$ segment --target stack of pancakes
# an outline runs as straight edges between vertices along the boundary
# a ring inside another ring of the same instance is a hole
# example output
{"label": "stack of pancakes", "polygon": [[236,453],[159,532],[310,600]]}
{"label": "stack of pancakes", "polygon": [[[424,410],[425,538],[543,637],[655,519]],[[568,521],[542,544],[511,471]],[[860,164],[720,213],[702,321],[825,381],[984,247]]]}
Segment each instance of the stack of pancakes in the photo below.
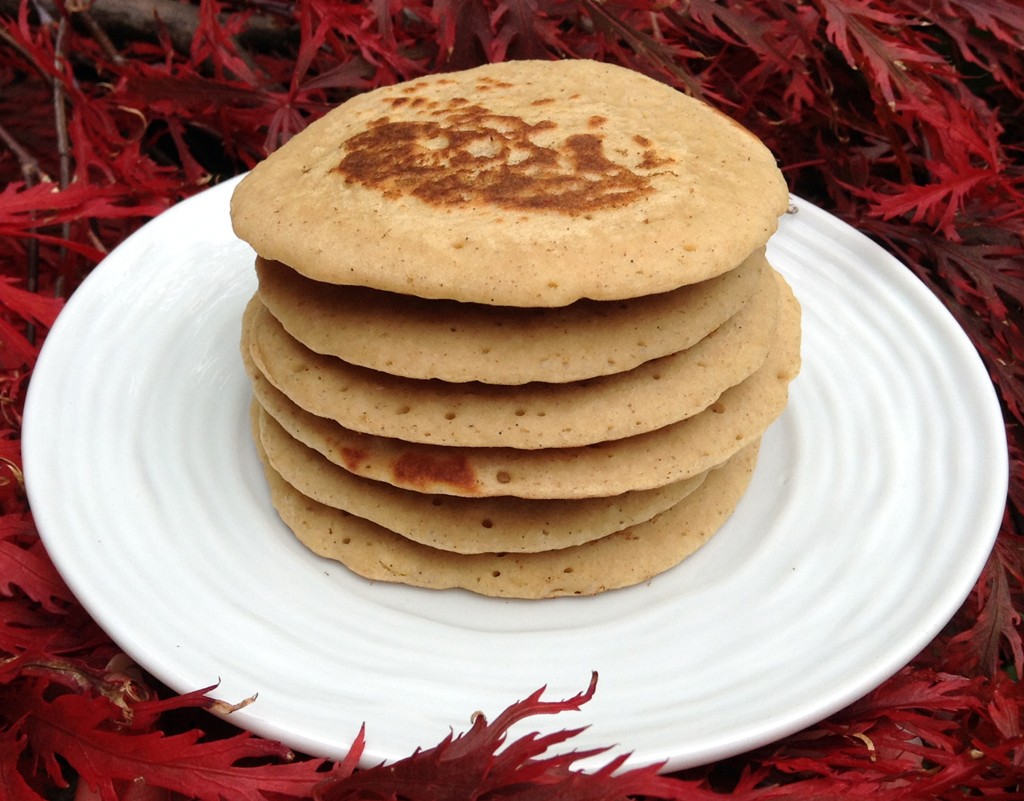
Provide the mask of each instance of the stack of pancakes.
{"label": "stack of pancakes", "polygon": [[754,136],[711,108],[627,69],[583,60],[513,62],[423,78],[356,96],[305,130],[247,175],[232,196],[232,225],[255,250],[258,289],[243,315],[242,354],[254,388],[253,431],[277,511],[304,545],[370,579],[520,598],[587,595],[648,580],[680,562],[719,529],[739,502],[754,469],[760,437],[783,409],[800,361],[800,310],[791,290],[765,259],[765,246],[789,200],[771,154]]}

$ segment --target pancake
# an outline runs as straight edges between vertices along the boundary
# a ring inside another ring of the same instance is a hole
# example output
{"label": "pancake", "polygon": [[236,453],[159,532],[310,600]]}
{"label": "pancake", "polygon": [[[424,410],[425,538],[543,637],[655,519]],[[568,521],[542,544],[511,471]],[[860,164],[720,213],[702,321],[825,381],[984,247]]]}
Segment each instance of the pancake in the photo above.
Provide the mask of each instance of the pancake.
{"label": "pancake", "polygon": [[315,554],[339,562],[363,578],[433,589],[460,588],[491,597],[534,599],[593,594],[642,583],[680,563],[704,544],[726,522],[745,491],[755,467],[758,447],[756,442],[746,446],[726,464],[710,472],[701,486],[669,510],[643,523],[590,542],[568,548],[531,553],[457,554],[424,546],[366,520],[306,498],[280,477],[264,459],[264,469],[275,508],[296,537]]}
{"label": "pancake", "polygon": [[563,548],[591,541],[647,520],[676,504],[700,486],[707,473],[654,490],[631,492],[609,498],[528,500],[506,496],[490,498],[466,498],[414,492],[355,476],[288,435],[277,421],[256,405],[260,441],[267,462],[290,485],[308,498],[373,522],[400,535],[433,548],[461,553],[500,552],[532,552]]}
{"label": "pancake", "polygon": [[779,329],[765,364],[747,379],[723,393],[713,405],[698,415],[647,434],[576,448],[522,450],[505,447],[485,448],[460,448],[418,444],[351,431],[330,420],[305,412],[274,387],[242,352],[257,400],[290,434],[354,474],[417,491],[471,497],[506,495],[528,498],[578,498],[615,495],[633,490],[654,488],[697,475],[721,463],[761,435],[786,407],[789,385],[800,368],[800,306],[782,277],[776,276],[783,293]]}
{"label": "pancake", "polygon": [[723,391],[745,379],[764,364],[777,324],[779,311],[778,287],[772,272],[766,272],[758,292],[735,315],[689,349],[647,362],[627,372],[566,384],[534,383],[512,387],[406,379],[347,364],[337,358],[316,354],[291,337],[264,306],[254,310],[247,337],[253,361],[270,382],[304,410],[332,419],[351,430],[412,442],[471,447],[553,448],[582,446],[647,432],[695,415],[713,403]]}
{"label": "pancake", "polygon": [[255,167],[236,187],[230,204],[233,230],[263,258],[281,262],[319,282],[362,286],[409,295],[503,306],[565,306],[582,298],[612,300],[657,294],[726,273],[767,243],[789,201],[786,185],[770,151],[753,134],[710,106],[632,70],[588,59],[502,62],[460,72],[430,75],[357,95],[314,122]]}
{"label": "pancake", "polygon": [[643,363],[691,347],[741,309],[759,285],[758,278],[769,269],[761,249],[737,267],[717,277],[658,295],[604,302],[582,300],[565,307],[546,308],[501,307],[442,300],[429,300],[364,288],[314,282],[281,263],[256,258],[260,299],[285,330],[310,350],[380,372],[417,379],[516,385],[535,381],[556,383],[576,381],[629,370]]}

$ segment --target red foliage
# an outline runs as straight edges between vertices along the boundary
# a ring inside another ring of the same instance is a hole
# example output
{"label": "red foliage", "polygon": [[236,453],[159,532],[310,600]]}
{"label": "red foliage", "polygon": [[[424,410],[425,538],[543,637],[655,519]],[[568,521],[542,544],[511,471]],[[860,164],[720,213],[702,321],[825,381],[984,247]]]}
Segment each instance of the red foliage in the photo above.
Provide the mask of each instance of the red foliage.
{"label": "red foliage", "polygon": [[[117,25],[117,0],[57,3],[0,0],[0,369],[0,798],[39,801],[71,783],[79,799],[434,798],[672,798],[957,797],[1020,798],[1024,768],[1021,613],[1024,590],[1024,335],[1024,164],[1024,7],[1013,0],[755,0],[694,0],[676,5],[649,0],[470,0],[335,2],[324,0],[166,0],[165,16],[134,28]],[[422,74],[506,58],[589,57],[621,63],[710,101],[754,130],[777,154],[794,191],[841,216],[891,249],[942,299],[977,345],[1004,404],[1012,467],[1009,503],[999,541],[972,595],[949,626],[912,664],[864,699],[816,726],[750,754],[667,778],[610,768],[586,778],[572,769],[575,756],[543,757],[544,750],[572,739],[573,731],[502,745],[508,723],[528,715],[554,713],[586,703],[595,687],[567,702],[542,702],[538,694],[393,766],[353,772],[361,740],[347,763],[329,764],[290,754],[277,744],[218,725],[204,711],[216,703],[203,691],[174,697],[131,665],[80,608],[41,549],[24,496],[19,441],[23,394],[40,345],[66,298],[103,255],[149,218],[206,186],[246,169],[330,107],[357,92]]]}
{"label": "red foliage", "polygon": [[514,703],[491,723],[478,714],[469,733],[448,736],[434,748],[422,750],[397,763],[362,770],[350,776],[327,779],[314,789],[314,801],[354,801],[358,799],[397,799],[428,798],[437,801],[473,801],[490,798],[517,799],[571,798],[575,801],[596,801],[642,796],[671,799],[688,797],[686,784],[661,777],[654,766],[622,770],[626,755],[610,760],[603,768],[586,773],[570,769],[576,761],[601,754],[602,750],[571,752],[540,759],[549,748],[573,738],[580,730],[566,730],[542,736],[528,734],[504,747],[506,731],[515,723],[530,716],[576,710],[592,698],[598,682],[595,674],[586,692],[561,702],[543,702],[540,689],[524,700]]}

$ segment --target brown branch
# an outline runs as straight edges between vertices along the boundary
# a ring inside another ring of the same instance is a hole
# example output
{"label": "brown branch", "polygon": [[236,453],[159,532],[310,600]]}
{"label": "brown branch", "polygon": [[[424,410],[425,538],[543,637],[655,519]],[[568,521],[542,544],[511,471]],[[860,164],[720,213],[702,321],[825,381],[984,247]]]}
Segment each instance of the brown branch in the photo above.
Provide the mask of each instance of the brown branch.
{"label": "brown branch", "polygon": [[[92,35],[92,26],[96,26],[114,39],[140,39],[155,40],[161,29],[165,30],[177,52],[186,53],[190,50],[193,36],[198,26],[198,7],[175,0],[96,0],[89,7],[87,12],[74,12],[70,15],[83,23]],[[248,29],[242,38],[251,40],[253,45],[280,43],[284,30],[271,18],[254,14],[249,20]],[[33,0],[33,4],[42,12],[56,18],[62,16],[55,0]],[[17,17],[21,0],[0,0],[0,15]]]}

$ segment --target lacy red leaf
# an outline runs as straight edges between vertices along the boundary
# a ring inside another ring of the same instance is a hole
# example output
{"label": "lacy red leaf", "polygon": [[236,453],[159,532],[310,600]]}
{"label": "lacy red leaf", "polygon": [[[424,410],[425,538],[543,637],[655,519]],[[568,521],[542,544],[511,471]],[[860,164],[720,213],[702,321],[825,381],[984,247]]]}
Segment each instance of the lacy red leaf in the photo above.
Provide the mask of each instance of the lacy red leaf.
{"label": "lacy red leaf", "polygon": [[245,733],[205,742],[199,729],[169,736],[157,731],[138,733],[117,724],[120,711],[105,698],[66,694],[49,701],[36,698],[23,727],[55,780],[59,779],[58,756],[76,770],[84,782],[99,790],[102,798],[116,801],[115,781],[145,776],[146,783],[204,801],[231,799],[266,801],[268,797],[307,798],[313,786],[323,780],[322,761],[291,761],[295,756],[279,744]]}
{"label": "lacy red leaf", "polygon": [[547,750],[574,737],[581,729],[562,730],[547,735],[527,734],[505,746],[506,734],[512,725],[529,717],[579,710],[596,693],[597,675],[593,674],[588,690],[563,701],[542,701],[543,688],[511,705],[490,723],[478,713],[469,732],[449,736],[433,748],[423,750],[393,764],[361,770],[349,778],[326,780],[315,792],[316,801],[342,801],[371,798],[416,801],[473,801],[477,799],[573,799],[577,801],[600,801],[638,796],[669,799],[694,797],[685,783],[659,776],[658,765],[622,770],[626,755],[613,759],[596,771],[586,772],[571,770],[576,762],[601,755],[606,749],[578,750],[540,759]]}

